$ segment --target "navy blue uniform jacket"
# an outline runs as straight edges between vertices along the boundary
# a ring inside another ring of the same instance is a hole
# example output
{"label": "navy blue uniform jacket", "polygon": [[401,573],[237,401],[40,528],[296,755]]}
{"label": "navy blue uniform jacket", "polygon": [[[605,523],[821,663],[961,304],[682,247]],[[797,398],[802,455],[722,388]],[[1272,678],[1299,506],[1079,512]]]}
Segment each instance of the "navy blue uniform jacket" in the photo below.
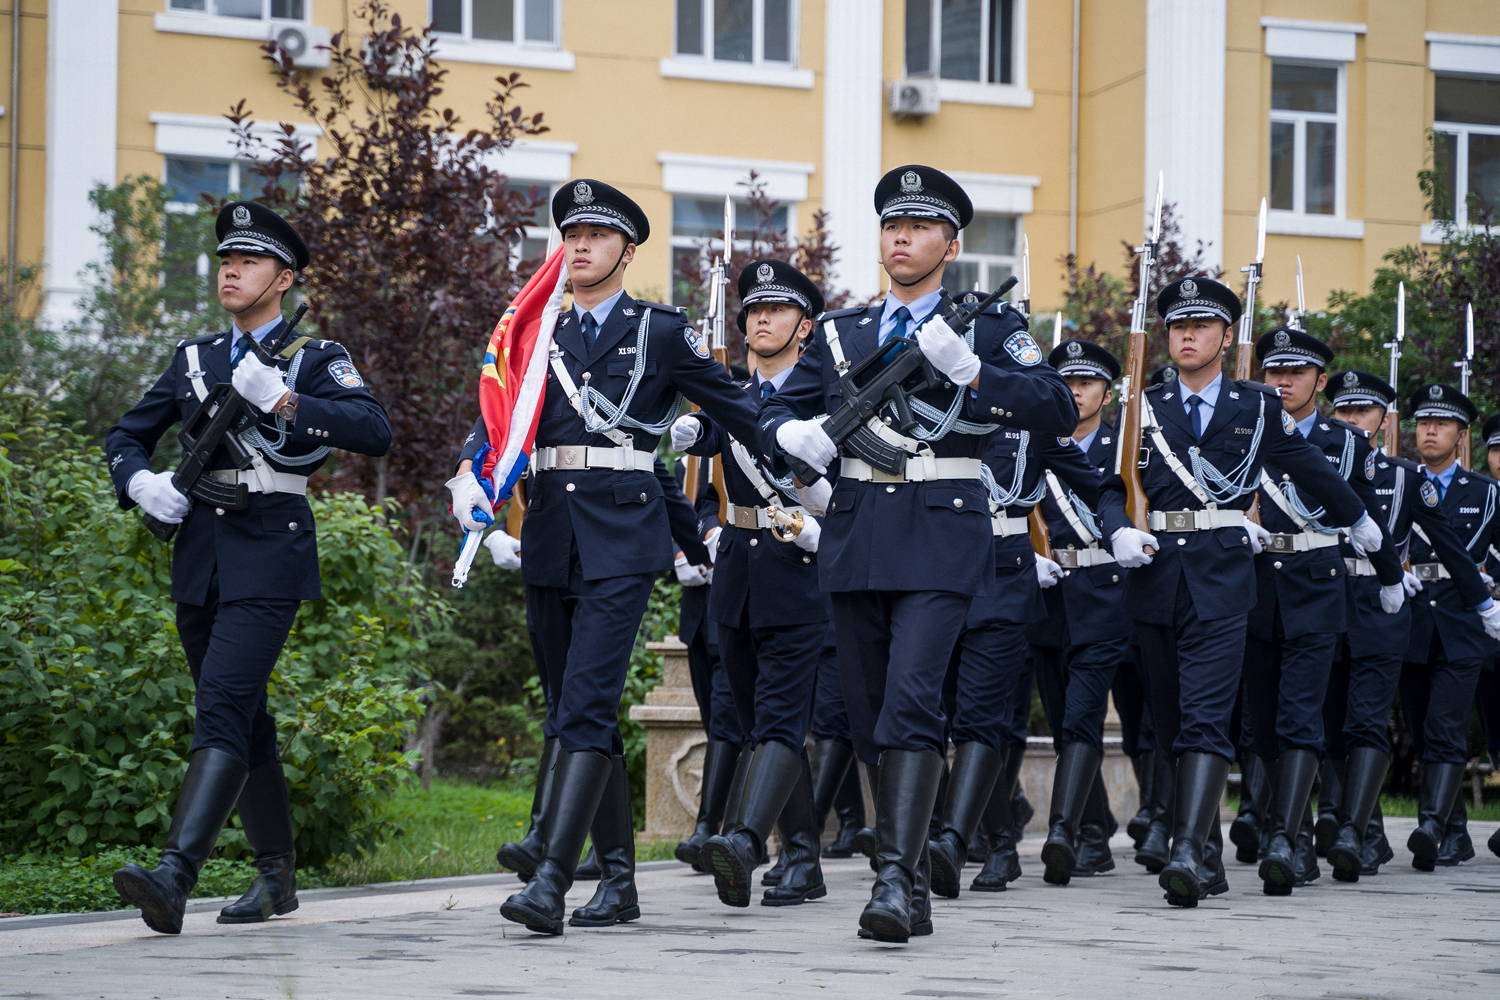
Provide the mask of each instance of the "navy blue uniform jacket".
{"label": "navy blue uniform jacket", "polygon": [[[1291,476],[1300,490],[1327,511],[1326,525],[1342,527],[1354,524],[1365,512],[1364,505],[1313,444],[1302,437],[1286,415],[1276,390],[1257,382],[1225,378],[1201,443],[1195,442],[1191,423],[1183,406],[1177,379],[1144,390],[1174,454],[1190,469],[1189,450],[1197,444],[1204,458],[1225,474],[1249,457],[1255,482],[1262,464],[1270,463]],[[1127,605],[1137,621],[1172,626],[1178,575],[1185,575],[1199,620],[1208,621],[1249,612],[1257,601],[1254,563],[1247,533],[1238,527],[1179,533],[1155,532],[1159,548],[1151,563],[1129,572]],[[1151,510],[1167,511],[1201,509],[1205,507],[1168,466],[1147,434],[1141,444],[1141,479]],[[1102,516],[1106,540],[1131,523],[1126,516],[1124,486],[1113,471],[1104,486]],[[1265,425],[1256,454],[1248,455],[1263,400]],[[1253,492],[1219,506],[1223,509],[1249,510]]]}
{"label": "navy blue uniform jacket", "polygon": [[[974,595],[994,586],[995,570],[987,491],[979,480],[951,480],[893,485],[839,478],[835,483],[818,555],[824,591],[943,591]],[[1070,391],[1056,370],[1042,363],[1042,353],[1025,331],[1025,320],[1009,305],[975,319],[975,352],[982,363],[976,391],[938,388],[916,397],[944,411],[957,391],[964,393],[960,418],[976,423],[997,423],[1051,437],[1071,433],[1078,416]],[[833,413],[843,403],[833,362],[829,359],[824,323],[835,322],[846,360],[853,366],[876,349],[882,302],[869,306],[823,314],[806,350],[786,382],[761,408],[758,440],[762,454],[780,459],[775,433],[783,422]],[[992,436],[951,433],[930,445],[936,457],[983,458]]]}
{"label": "navy blue uniform jacket", "polygon": [[[312,515],[305,495],[251,492],[246,510],[218,509],[196,500],[174,539],[172,600],[202,607],[215,569],[219,568],[219,601],[278,598],[302,600],[321,600],[316,538]],[[391,431],[387,415],[358,375],[346,350],[335,342],[313,340],[304,347],[295,390],[299,395],[296,422],[289,427],[292,442],[282,450],[292,457],[304,455],[323,445],[377,457],[389,450]],[[228,332],[180,342],[170,366],[141,400],[106,433],[106,445],[111,477],[122,509],[136,507],[125,491],[135,472],[150,469],[150,458],[161,436],[196,410],[200,402],[188,377],[186,346],[197,343],[205,387],[231,382],[231,336]],[[307,476],[324,462],[288,467],[267,454],[268,463],[277,471]],[[225,448],[211,458],[211,469],[234,468]],[[263,436],[275,443],[276,418],[267,415],[261,422]],[[278,359],[278,367],[285,373],[290,361]]]}
{"label": "navy blue uniform jacket", "polygon": [[[681,485],[685,482],[686,462],[678,461],[671,482],[673,489],[668,496],[668,506],[672,522],[673,540],[691,562],[700,566],[708,556],[701,540],[706,533],[718,525],[719,495],[711,483],[707,462],[700,466],[697,499],[689,508],[693,516],[692,530],[685,533],[679,525],[678,505],[672,493],[680,495],[684,505],[687,501]],[[700,628],[708,627],[705,637],[710,646],[717,644],[717,635],[707,617],[708,598],[713,584],[681,588],[678,638],[689,645]],[[703,549],[702,556],[695,560],[695,550],[689,542]]]}
{"label": "navy blue uniform jacket", "polygon": [[[717,547],[714,581],[707,614],[715,621],[739,627],[748,605],[748,625],[757,628],[824,622],[831,620],[830,599],[819,588],[817,557],[788,542],[778,541],[769,529],[751,529],[738,527],[727,521]],[[768,504],[740,467],[730,449],[729,437],[717,423],[700,413],[696,415],[704,431],[688,451],[703,457],[721,453],[726,492],[735,506],[764,507]],[[776,500],[783,508],[800,503],[794,490]],[[745,389],[747,399],[758,400],[758,387],[753,383]],[[754,457],[754,444],[746,446]],[[767,483],[776,490],[768,475]]]}
{"label": "navy blue uniform jacket", "polygon": [[[535,477],[522,530],[522,576],[526,585],[567,588],[572,554],[575,548],[585,580],[669,571],[674,561],[673,536],[665,483],[671,478],[658,462],[656,471],[594,470],[539,472]],[[702,346],[701,338],[677,308],[634,300],[622,294],[601,327],[592,350],[586,349],[574,309],[560,316],[553,340],[573,381],[581,388],[587,371],[592,386],[618,405],[629,385],[635,361],[638,326],[648,316],[645,369],[630,407],[630,416],[646,424],[666,419],[679,391],[737,434],[753,435],[756,410]],[[582,445],[606,448],[616,447],[606,436],[588,434],[549,367],[535,447]],[[459,458],[471,460],[485,437],[481,418]],[[655,451],[658,440],[637,430],[632,446],[638,451]],[[682,548],[692,562],[706,561],[706,552]],[[684,497],[685,517],[693,517]]]}
{"label": "navy blue uniform jacket", "polygon": [[[1047,606],[1047,617],[1028,629],[1028,640],[1039,645],[1060,648],[1132,636],[1135,625],[1125,605],[1128,571],[1112,561],[1102,565],[1063,570],[1063,579],[1055,586],[1041,592]],[[1112,470],[1115,430],[1109,423],[1103,423],[1085,455],[1070,439],[1064,446],[1083,461],[1083,469],[1064,475],[1064,465],[1051,462],[1049,452],[1044,454],[1043,462],[1057,473],[1060,484],[1097,514],[1099,506],[1098,496],[1105,476]],[[1049,489],[1039,504],[1050,531],[1053,553],[1070,548],[1084,549],[1092,538],[1079,538]],[[1092,489],[1079,488],[1085,471],[1092,481]],[[1107,537],[1098,543],[1105,552],[1111,551]],[[1071,457],[1066,467],[1075,470]]]}
{"label": "navy blue uniform jacket", "polygon": [[[1426,523],[1418,521],[1429,537],[1426,541],[1414,530],[1409,538],[1411,563],[1443,562],[1454,579],[1424,581],[1424,588],[1412,599],[1411,634],[1404,660],[1424,664],[1430,655],[1432,631],[1437,628],[1447,660],[1491,657],[1500,651],[1500,645],[1486,635],[1476,609],[1488,595],[1474,567],[1485,561],[1490,546],[1500,540],[1500,484],[1485,476],[1459,469],[1438,505],[1457,537],[1446,544],[1428,531]],[[1435,485],[1422,490],[1426,478],[1417,470],[1418,509],[1432,506],[1437,499]],[[1462,551],[1454,552],[1450,542],[1457,541]]]}

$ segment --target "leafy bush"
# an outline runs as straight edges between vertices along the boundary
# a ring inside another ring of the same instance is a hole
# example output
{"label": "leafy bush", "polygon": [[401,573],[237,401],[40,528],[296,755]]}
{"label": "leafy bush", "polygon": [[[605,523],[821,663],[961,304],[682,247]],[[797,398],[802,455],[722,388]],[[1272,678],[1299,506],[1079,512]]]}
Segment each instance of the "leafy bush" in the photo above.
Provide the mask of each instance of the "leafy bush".
{"label": "leafy bush", "polygon": [[[97,846],[150,845],[167,829],[191,742],[194,691],[177,636],[170,596],[170,554],[141,527],[138,516],[118,510],[101,454],[28,393],[7,392],[0,382],[0,730],[0,825],[6,850],[82,856]],[[435,595],[407,579],[407,566],[381,511],[354,495],[314,500],[325,601],[304,603],[270,686],[270,705],[278,720],[300,856],[309,865],[371,847],[389,826],[379,808],[412,763],[401,749],[418,716],[424,626],[447,612]],[[243,848],[243,836],[231,829],[221,841],[232,855]]]}
{"label": "leafy bush", "polygon": [[[91,912],[125,909],[127,905],[113,887],[112,877],[115,870],[131,861],[151,866],[159,863],[160,851],[154,848],[146,850],[117,848],[86,857],[30,856],[0,864],[0,912],[35,914]],[[235,896],[245,891],[256,874],[250,863],[212,857],[203,868],[193,895],[197,897]]]}

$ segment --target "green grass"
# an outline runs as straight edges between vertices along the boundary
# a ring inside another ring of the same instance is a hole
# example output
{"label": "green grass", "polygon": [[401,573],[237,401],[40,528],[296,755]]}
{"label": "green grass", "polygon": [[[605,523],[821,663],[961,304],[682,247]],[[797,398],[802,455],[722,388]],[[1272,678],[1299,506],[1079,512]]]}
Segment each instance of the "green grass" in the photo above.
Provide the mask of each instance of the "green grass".
{"label": "green grass", "polygon": [[[42,857],[0,858],[0,912],[31,914],[86,912],[123,909],[126,905],[113,888],[112,877],[115,870],[128,862],[137,862],[153,868],[161,855],[158,849],[116,848],[85,858]],[[201,896],[232,896],[243,893],[256,873],[247,863],[212,857],[204,867],[195,894]]]}

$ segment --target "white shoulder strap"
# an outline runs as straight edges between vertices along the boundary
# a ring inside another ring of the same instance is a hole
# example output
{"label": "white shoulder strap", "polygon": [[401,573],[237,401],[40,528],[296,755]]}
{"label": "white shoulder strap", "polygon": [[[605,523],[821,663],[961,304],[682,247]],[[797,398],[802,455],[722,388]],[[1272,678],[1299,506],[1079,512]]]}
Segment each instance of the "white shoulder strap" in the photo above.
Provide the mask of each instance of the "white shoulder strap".
{"label": "white shoulder strap", "polygon": [[1262,467],[1260,481],[1264,491],[1276,506],[1304,532],[1317,532],[1311,522],[1299,515],[1288,502],[1285,495],[1271,476]]}
{"label": "white shoulder strap", "polygon": [[830,319],[823,324],[823,328],[827,344],[836,369],[842,371],[849,366],[843,353],[838,331],[834,320]]}
{"label": "white shoulder strap", "polygon": [[1098,549],[1099,545],[1092,532],[1086,528],[1079,517],[1070,497],[1066,495],[1059,480],[1051,469],[1046,469],[1044,474],[1048,487],[1070,528],[1079,539],[1087,544],[1089,548]]}
{"label": "white shoulder strap", "polygon": [[1201,502],[1207,507],[1216,508],[1201,486],[1172,451],[1155,416],[1154,411],[1148,399],[1142,397],[1143,422],[1149,429],[1152,440],[1168,467],[1193,494]]}
{"label": "white shoulder strap", "polygon": [[[576,384],[569,373],[563,360],[563,353],[561,349],[554,346],[550,353],[550,365],[571,406],[585,422],[589,423],[589,417],[584,414],[580,393]],[[602,432],[606,437],[618,446],[626,448],[633,448],[633,437],[625,434],[617,429],[609,429]]]}
{"label": "white shoulder strap", "polygon": [[186,374],[190,381],[193,390],[200,402],[206,399],[208,394],[203,378],[206,373],[201,367],[199,353],[199,345],[195,343],[187,345],[185,351],[188,367]]}
{"label": "white shoulder strap", "polygon": [[738,466],[758,492],[768,504],[782,504],[782,500],[772,486],[768,483],[751,454],[739,441],[730,437],[731,452]]}

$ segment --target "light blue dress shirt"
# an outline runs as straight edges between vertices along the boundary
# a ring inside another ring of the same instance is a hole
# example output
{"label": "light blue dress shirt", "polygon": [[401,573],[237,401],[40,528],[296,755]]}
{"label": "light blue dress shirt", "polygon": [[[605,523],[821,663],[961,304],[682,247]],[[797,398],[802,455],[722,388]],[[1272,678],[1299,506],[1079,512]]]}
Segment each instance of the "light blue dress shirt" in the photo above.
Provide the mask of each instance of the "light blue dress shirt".
{"label": "light blue dress shirt", "polygon": [[[266,336],[282,322],[282,317],[278,317],[250,331],[250,335],[258,342],[263,342]],[[233,357],[235,348],[244,334],[237,326],[232,326],[233,335],[231,342],[231,357]]]}
{"label": "light blue dress shirt", "polygon": [[[1209,427],[1224,380],[1224,376],[1221,371],[1210,384],[1195,394],[1203,401],[1198,408],[1200,413],[1201,427],[1205,432]],[[1185,412],[1191,422],[1193,410],[1188,403],[1189,396],[1195,395],[1185,384],[1181,384],[1182,404]]]}
{"label": "light blue dress shirt", "polygon": [[1102,423],[1082,439],[1075,441],[1080,450],[1087,454],[1102,428]]}
{"label": "light blue dress shirt", "polygon": [[575,302],[574,310],[580,324],[585,313],[592,314],[597,325],[596,332],[600,331],[614,306],[623,294],[623,288],[610,297],[589,310],[585,310]]}
{"label": "light blue dress shirt", "polygon": [[940,290],[920,297],[909,304],[903,303],[893,295],[888,295],[885,300],[878,330],[878,344],[883,344],[893,333],[897,324],[896,311],[905,306],[912,318],[908,325],[906,333],[909,337],[918,325],[937,307],[941,294]]}

